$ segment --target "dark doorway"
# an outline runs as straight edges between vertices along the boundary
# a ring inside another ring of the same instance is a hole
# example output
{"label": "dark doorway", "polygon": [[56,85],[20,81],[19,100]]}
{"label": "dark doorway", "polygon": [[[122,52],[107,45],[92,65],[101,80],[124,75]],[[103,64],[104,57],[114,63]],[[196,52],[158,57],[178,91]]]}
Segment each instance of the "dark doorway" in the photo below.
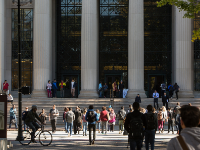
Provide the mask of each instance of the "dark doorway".
{"label": "dark doorway", "polygon": [[161,97],[161,87],[160,87],[163,81],[165,81],[165,76],[163,75],[149,75],[149,97],[152,98],[153,93],[156,89],[159,94],[159,97]]}
{"label": "dark doorway", "polygon": [[71,92],[71,82],[73,78],[74,80],[75,81],[77,85],[75,89],[75,97],[77,98],[79,94],[80,88],[79,80],[79,76],[77,75],[67,75],[65,76],[64,77],[64,82],[66,82],[65,95],[66,98],[71,98],[72,97]]}
{"label": "dark doorway", "polygon": [[[109,97],[110,94],[110,90],[112,90],[112,85],[114,82],[115,80],[118,88],[119,86],[119,84],[122,79],[120,78],[123,76],[119,75],[106,75],[105,78],[105,84],[106,82],[108,86],[108,90],[109,92],[107,92],[107,96],[105,97]],[[116,94],[117,98],[118,96],[118,91]]]}

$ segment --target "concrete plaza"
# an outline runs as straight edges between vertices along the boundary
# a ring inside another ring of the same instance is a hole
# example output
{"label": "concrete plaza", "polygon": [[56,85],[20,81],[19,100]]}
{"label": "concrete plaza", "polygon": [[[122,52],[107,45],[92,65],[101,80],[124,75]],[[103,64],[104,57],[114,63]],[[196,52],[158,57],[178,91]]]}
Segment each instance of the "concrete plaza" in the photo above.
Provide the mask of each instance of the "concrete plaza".
{"label": "concrete plaza", "polygon": [[[32,150],[47,150],[51,149],[58,150],[56,149],[63,150],[73,149],[76,150],[94,150],[92,149],[98,150],[107,149],[114,150],[118,149],[119,150],[127,150],[128,138],[128,136],[119,135],[119,131],[109,132],[108,132],[106,136],[105,134],[97,133],[96,140],[94,145],[88,145],[89,143],[88,138],[89,140],[89,136],[85,137],[86,136],[82,136],[82,132],[81,131],[79,135],[72,135],[72,137],[68,137],[66,133],[63,131],[57,131],[57,132],[53,134],[53,141],[51,145],[47,147],[41,146],[37,138],[36,137],[36,141],[38,141],[38,143],[32,143],[28,146],[25,146],[21,145],[18,141],[14,141],[17,135],[17,131],[8,131],[8,140],[12,140],[11,141],[13,145],[13,148],[10,148],[10,150],[14,149],[19,150],[27,150],[25,149]],[[155,146],[155,150],[165,150],[170,139],[176,136],[170,133],[168,134],[166,131],[162,134],[156,134]],[[145,148],[141,149],[145,150]]]}

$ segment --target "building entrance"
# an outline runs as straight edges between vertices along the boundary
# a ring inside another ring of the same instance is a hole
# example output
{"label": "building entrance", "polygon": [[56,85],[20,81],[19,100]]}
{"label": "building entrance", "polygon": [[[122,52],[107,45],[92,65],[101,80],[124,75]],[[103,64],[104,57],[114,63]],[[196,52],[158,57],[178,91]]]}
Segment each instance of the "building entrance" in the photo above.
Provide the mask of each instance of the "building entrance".
{"label": "building entrance", "polygon": [[75,89],[75,97],[78,97],[80,90],[79,75],[67,75],[65,76],[64,77],[64,82],[66,83],[65,94],[66,99],[67,98],[71,98],[72,97],[71,92],[71,82],[73,78],[74,80],[75,81],[77,85]]}
{"label": "building entrance", "polygon": [[159,97],[161,97],[161,87],[160,87],[163,81],[165,81],[165,76],[163,75],[149,75],[149,86],[148,95],[149,93],[148,97],[152,98],[153,93],[155,90],[159,93]]}

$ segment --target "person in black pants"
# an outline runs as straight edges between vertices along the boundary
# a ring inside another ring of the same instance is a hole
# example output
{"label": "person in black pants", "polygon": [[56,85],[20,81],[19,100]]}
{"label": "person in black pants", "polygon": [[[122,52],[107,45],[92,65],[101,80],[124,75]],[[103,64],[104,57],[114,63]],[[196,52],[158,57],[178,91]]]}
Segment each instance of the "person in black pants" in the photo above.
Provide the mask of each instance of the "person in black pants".
{"label": "person in black pants", "polygon": [[172,127],[172,134],[174,134],[174,122],[175,124],[174,120],[175,121],[173,113],[173,110],[172,112],[170,106],[168,109],[168,113],[167,111],[168,115],[168,134],[170,131],[170,127]]}
{"label": "person in black pants", "polygon": [[124,85],[122,80],[119,85],[119,98],[123,98],[123,93]]}
{"label": "person in black pants", "polygon": [[159,95],[159,93],[157,93],[156,89],[154,93],[153,92],[154,104],[154,108],[156,108],[156,102],[157,104],[157,110],[159,107],[158,101]]}
{"label": "person in black pants", "polygon": [[77,132],[77,130],[79,135],[79,131],[81,126],[81,122],[82,114],[80,109],[79,106],[77,106],[75,111],[74,112],[75,116],[74,125],[74,134],[78,133]]}
{"label": "person in black pants", "polygon": [[[93,106],[94,105],[90,105],[85,117],[86,119],[87,122],[88,120],[88,124],[89,136],[89,145],[94,144],[94,142],[96,138],[96,122],[98,118],[97,117],[97,113],[94,111]],[[91,140],[91,132],[93,129],[93,140]]]}
{"label": "person in black pants", "polygon": [[163,106],[167,105],[166,106],[166,110],[168,110],[168,109],[169,96],[166,95],[166,92],[164,92],[164,96],[162,98]]}
{"label": "person in black pants", "polygon": [[176,94],[176,100],[178,100],[178,97],[179,87],[177,83],[175,83],[174,88],[174,90]]}

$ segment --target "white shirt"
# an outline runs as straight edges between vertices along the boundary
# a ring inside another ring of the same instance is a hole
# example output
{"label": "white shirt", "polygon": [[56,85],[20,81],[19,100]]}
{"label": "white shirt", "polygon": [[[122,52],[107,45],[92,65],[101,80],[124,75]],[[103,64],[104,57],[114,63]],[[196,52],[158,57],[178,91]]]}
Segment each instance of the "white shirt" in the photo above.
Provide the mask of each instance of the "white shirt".
{"label": "white shirt", "polygon": [[75,89],[73,88],[74,82],[71,82],[71,89]]}
{"label": "white shirt", "polygon": [[13,100],[13,99],[12,95],[9,96],[8,94],[7,99],[8,100]]}
{"label": "white shirt", "polygon": [[[153,98],[160,98],[159,97],[159,93],[153,93]],[[155,97],[155,96],[156,96],[157,97]]]}

